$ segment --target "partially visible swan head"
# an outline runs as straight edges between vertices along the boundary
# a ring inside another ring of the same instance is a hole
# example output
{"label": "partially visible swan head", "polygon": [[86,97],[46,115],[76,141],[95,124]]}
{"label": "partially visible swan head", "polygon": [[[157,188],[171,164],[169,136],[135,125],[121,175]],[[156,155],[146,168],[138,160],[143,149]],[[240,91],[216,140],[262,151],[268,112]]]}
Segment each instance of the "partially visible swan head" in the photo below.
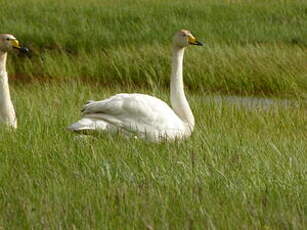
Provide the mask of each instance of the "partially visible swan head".
{"label": "partially visible swan head", "polygon": [[18,40],[12,35],[10,34],[0,34],[0,51],[5,52],[12,50],[14,48],[19,50],[20,51],[25,53],[28,52],[28,49],[24,47],[21,47]]}
{"label": "partially visible swan head", "polygon": [[190,31],[183,29],[179,31],[174,35],[173,41],[173,45],[177,47],[183,48],[188,46],[191,45],[195,45],[202,46],[203,44],[196,39],[192,34]]}

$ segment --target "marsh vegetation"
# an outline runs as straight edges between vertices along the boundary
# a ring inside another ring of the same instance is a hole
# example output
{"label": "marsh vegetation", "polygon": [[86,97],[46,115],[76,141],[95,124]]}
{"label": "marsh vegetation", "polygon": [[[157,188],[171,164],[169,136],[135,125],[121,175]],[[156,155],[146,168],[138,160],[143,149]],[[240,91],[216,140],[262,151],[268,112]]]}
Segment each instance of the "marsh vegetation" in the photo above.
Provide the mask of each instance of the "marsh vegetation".
{"label": "marsh vegetation", "polygon": [[[53,0],[13,0],[0,3],[0,15],[1,33],[12,33],[33,51],[29,57],[10,53],[8,64],[12,96],[17,112],[20,127],[13,132],[1,126],[0,135],[0,228],[9,229],[51,228],[80,229],[102,228],[107,229],[187,229],[306,229],[307,196],[306,173],[307,151],[307,110],[306,106],[307,82],[307,2],[298,0],[254,1],[211,1],[113,0],[70,0],[61,2]],[[182,28],[187,28],[208,45],[200,49],[190,48],[186,54],[184,73],[188,98],[196,119],[195,131],[190,139],[182,142],[155,144],[133,139],[129,140],[117,135],[102,135],[92,139],[76,140],[74,135],[66,131],[65,127],[80,117],[79,111],[83,103],[89,99],[101,99],[119,92],[134,92],[147,93],[168,101],[168,91],[170,64],[170,43],[173,33]],[[271,106],[240,106],[236,103],[231,103],[226,96],[267,98],[294,102],[293,106],[276,103]]]}

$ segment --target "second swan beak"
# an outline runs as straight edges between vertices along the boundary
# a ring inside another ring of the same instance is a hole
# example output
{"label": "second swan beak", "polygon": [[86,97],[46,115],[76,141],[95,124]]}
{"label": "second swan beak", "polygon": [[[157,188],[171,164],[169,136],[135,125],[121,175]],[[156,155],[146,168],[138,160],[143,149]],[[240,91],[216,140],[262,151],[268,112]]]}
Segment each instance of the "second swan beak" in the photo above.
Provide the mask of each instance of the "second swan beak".
{"label": "second swan beak", "polygon": [[190,36],[188,39],[189,44],[193,45],[202,46],[203,46],[203,43],[198,41],[197,41],[195,37]]}
{"label": "second swan beak", "polygon": [[21,48],[19,44],[19,41],[15,39],[16,40],[12,40],[10,41],[13,48],[21,49],[19,48]]}
{"label": "second swan beak", "polygon": [[29,51],[29,49],[25,47],[21,47],[18,40],[14,39],[16,40],[12,40],[11,43],[12,47],[17,49],[21,52],[24,53],[28,53]]}

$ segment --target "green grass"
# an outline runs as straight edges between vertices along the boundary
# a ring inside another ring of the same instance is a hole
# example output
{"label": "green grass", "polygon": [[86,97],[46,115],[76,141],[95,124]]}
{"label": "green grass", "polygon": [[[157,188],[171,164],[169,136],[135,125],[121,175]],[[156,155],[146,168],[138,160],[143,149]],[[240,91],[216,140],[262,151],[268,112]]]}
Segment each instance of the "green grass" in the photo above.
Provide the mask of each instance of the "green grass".
{"label": "green grass", "polygon": [[193,90],[227,94],[254,95],[272,95],[281,97],[300,96],[306,97],[307,85],[306,79],[307,75],[307,1],[292,0],[288,1],[283,0],[269,1],[264,0],[246,1],[217,1],[177,0],[125,1],[119,0],[111,2],[107,0],[75,1],[70,0],[63,3],[53,0],[31,0],[27,1],[14,0],[1,3],[0,12],[1,31],[12,33],[32,49],[32,59],[14,60],[10,66],[10,72],[15,75],[27,75],[33,78],[72,79],[80,78],[97,81],[106,84],[112,83],[142,87],[167,87],[169,79],[169,62],[171,38],[175,31],[182,28],[188,28],[201,40],[207,43],[205,48],[190,50],[190,57],[186,61],[186,84]]}
{"label": "green grass", "polygon": [[[18,85],[13,92],[19,117],[19,128],[15,133],[1,129],[0,156],[0,225],[4,228],[70,228],[141,229],[151,226],[155,229],[245,229],[304,229],[306,225],[306,162],[307,158],[306,125],[306,107],[301,103],[294,107],[274,106],[269,109],[248,109],[227,103],[204,100],[202,96],[190,94],[190,99],[197,123],[193,136],[185,142],[155,144],[137,140],[127,140],[119,136],[103,136],[97,139],[79,140],[74,139],[74,135],[64,130],[67,125],[79,118],[78,110],[83,100],[102,98],[122,89],[107,90],[97,86],[69,82],[64,84],[40,84]],[[165,100],[168,96],[164,91],[161,95]]]}
{"label": "green grass", "polygon": [[[307,80],[307,30],[307,2],[298,0],[288,1],[217,1],[171,1],[153,0],[143,1],[69,0],[61,3],[53,0],[13,0],[0,3],[0,17],[1,31],[13,34],[32,49],[31,58],[10,54],[8,66],[13,100],[17,111],[19,126],[17,131],[11,131],[2,126],[0,130],[0,229],[268,229],[306,229],[307,193],[306,163],[307,159],[307,109],[306,104]],[[174,31],[187,27],[201,40],[207,42],[207,46],[202,48],[191,47],[187,52],[184,71],[188,97],[196,119],[196,128],[191,138],[181,142],[155,144],[114,135],[103,135],[90,139],[78,139],[64,128],[81,117],[79,111],[83,103],[89,99],[101,99],[119,92],[138,92],[151,94],[168,101],[168,90],[170,66],[170,40]],[[217,101],[213,97],[220,94],[264,96],[288,98],[293,105],[287,106],[277,103],[267,108],[262,106],[253,108],[233,104],[224,99]]]}

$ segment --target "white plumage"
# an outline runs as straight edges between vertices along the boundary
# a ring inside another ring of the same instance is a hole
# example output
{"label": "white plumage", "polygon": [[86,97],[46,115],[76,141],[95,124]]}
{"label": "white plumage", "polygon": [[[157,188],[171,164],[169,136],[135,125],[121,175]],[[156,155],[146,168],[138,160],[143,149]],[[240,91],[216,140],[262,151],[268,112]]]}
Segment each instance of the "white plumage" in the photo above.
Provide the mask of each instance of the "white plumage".
{"label": "white plumage", "polygon": [[182,74],[182,67],[184,48],[190,44],[197,45],[201,45],[188,30],[181,30],[175,34],[173,45],[173,54],[171,80],[171,102],[172,108],[162,100],[152,96],[141,94],[126,94],[124,93],[118,94],[104,100],[88,102],[83,108],[83,118],[77,122],[68,127],[69,130],[78,132],[86,130],[100,130],[112,132],[121,132],[128,136],[135,136],[148,139],[152,141],[171,140],[184,138],[190,136],[194,127],[194,118],[188,103],[185,97],[184,92]]}
{"label": "white plumage", "polygon": [[0,122],[5,124],[13,128],[17,128],[17,121],[14,108],[11,100],[9,86],[8,81],[8,77],[6,69],[6,66],[7,52],[13,48],[22,49],[19,45],[19,43],[13,35],[7,34],[0,34]]}

